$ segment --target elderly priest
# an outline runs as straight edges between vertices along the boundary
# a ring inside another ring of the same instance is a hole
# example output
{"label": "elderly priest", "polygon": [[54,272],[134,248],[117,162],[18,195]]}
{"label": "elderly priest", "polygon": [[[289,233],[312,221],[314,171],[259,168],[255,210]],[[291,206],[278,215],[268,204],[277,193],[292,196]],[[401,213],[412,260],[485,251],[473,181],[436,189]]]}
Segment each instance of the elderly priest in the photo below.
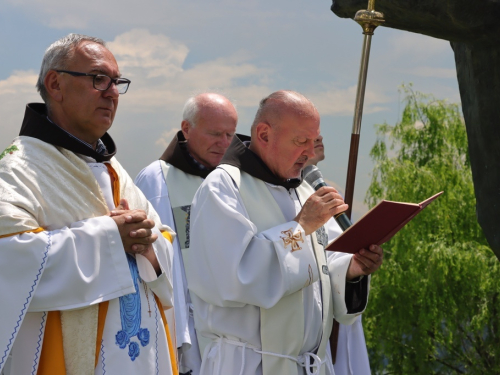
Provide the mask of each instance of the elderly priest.
{"label": "elderly priest", "polygon": [[114,156],[116,152],[115,144],[107,132],[113,122],[120,94],[127,92],[130,81],[121,76],[116,60],[101,39],[71,33],[52,44],[45,53],[37,86],[46,104],[28,104],[20,134],[0,156],[0,317],[0,371],[12,374],[133,374],[176,374],[175,351],[169,344],[168,328],[165,324],[164,309],[172,305],[172,230],[161,224],[155,212]]}
{"label": "elderly priest", "polygon": [[187,279],[195,309],[195,321],[198,333],[211,339],[203,354],[201,374],[276,375],[334,374],[327,353],[327,344],[334,318],[348,325],[366,308],[370,275],[381,266],[383,252],[380,247],[373,245],[353,255],[325,252],[317,233],[328,230],[330,239],[341,233],[331,216],[347,209],[338,191],[331,187],[324,187],[316,192],[301,180],[301,172],[307,160],[314,156],[314,141],[320,134],[320,121],[318,112],[312,103],[302,95],[292,91],[278,91],[262,100],[251,129],[251,140],[235,137],[220,166],[206,178],[194,198],[191,213],[191,246],[188,255]]}
{"label": "elderly priest", "polygon": [[175,322],[180,374],[198,375],[201,367],[201,357],[192,313],[193,309],[187,286],[184,263],[184,255],[189,251],[190,235],[190,208],[194,195],[206,176],[219,164],[235,133],[237,122],[237,112],[232,103],[224,96],[214,93],[202,93],[188,99],[184,107],[181,127],[159,160],[152,163],[141,171],[135,181],[160,216],[162,222],[173,227],[178,235],[173,243],[174,249],[174,294]]}

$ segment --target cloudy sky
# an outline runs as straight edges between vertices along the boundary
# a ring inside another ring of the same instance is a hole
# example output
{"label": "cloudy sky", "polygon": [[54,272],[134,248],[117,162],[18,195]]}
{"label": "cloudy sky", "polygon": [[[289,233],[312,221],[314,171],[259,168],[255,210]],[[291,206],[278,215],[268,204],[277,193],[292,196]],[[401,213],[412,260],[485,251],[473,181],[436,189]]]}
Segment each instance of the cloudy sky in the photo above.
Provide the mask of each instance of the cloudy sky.
{"label": "cloudy sky", "polygon": [[[26,102],[41,101],[34,87],[44,51],[54,41],[71,32],[101,37],[107,41],[118,62],[123,76],[132,80],[130,90],[122,96],[114,124],[110,132],[118,146],[118,158],[133,177],[145,166],[160,156],[180,124],[183,103],[190,95],[206,91],[214,91],[224,94],[236,104],[239,114],[238,131],[247,135],[259,100],[270,93],[280,89],[291,89],[303,93],[315,103],[322,117],[321,129],[325,139],[327,158],[320,166],[326,178],[344,190],[362,40],[361,27],[351,20],[340,19],[330,11],[331,0],[144,0],[140,1],[118,0],[0,0],[0,117],[0,149],[7,147],[19,131]],[[393,124],[399,119],[403,104],[398,88],[404,83],[413,83],[415,90],[432,94],[441,99],[460,102],[453,53],[448,42],[424,36],[380,27],[373,38],[363,119],[353,213],[353,219],[359,218],[367,209],[363,202],[373,166],[368,154],[375,141],[374,124],[386,122]]]}

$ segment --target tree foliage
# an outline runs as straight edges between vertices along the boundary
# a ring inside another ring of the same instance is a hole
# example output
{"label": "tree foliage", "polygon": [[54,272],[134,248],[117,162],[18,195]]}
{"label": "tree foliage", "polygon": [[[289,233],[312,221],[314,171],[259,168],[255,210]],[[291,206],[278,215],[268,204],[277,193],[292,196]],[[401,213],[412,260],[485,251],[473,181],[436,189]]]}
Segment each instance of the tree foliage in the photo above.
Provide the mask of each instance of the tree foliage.
{"label": "tree foliage", "polygon": [[500,374],[500,264],[488,245],[476,220],[474,192],[468,154],[465,126],[458,105],[412,91],[411,85],[403,87],[407,99],[401,121],[394,126],[386,124],[377,125],[377,141],[370,154],[375,163],[371,184],[365,200],[372,207],[382,199],[410,202],[419,202],[440,191],[445,192],[413,220],[384,246],[384,262],[380,270],[373,276],[368,309],[364,315],[365,330],[373,373],[382,374]]}

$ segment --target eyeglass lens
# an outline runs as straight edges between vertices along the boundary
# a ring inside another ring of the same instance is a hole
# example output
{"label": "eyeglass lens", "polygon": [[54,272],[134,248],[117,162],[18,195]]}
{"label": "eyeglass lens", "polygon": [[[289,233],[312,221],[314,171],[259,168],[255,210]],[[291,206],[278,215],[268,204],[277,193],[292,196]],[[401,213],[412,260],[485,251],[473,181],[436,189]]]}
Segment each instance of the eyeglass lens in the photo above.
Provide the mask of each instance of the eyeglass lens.
{"label": "eyeglass lens", "polygon": [[[96,75],[94,78],[94,85],[95,89],[103,91],[107,90],[110,87],[113,80],[109,77],[105,75]],[[129,84],[129,82],[124,80],[119,79],[115,79],[117,80],[114,80],[119,93],[122,94],[126,92],[128,88]]]}

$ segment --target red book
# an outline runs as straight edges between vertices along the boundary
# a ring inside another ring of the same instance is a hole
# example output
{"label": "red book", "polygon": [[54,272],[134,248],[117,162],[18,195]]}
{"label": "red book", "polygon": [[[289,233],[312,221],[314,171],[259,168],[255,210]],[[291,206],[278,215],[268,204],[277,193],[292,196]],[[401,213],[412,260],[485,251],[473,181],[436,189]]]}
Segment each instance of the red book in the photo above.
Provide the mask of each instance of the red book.
{"label": "red book", "polygon": [[344,252],[353,254],[363,248],[367,248],[372,244],[381,245],[389,240],[402,228],[429,204],[444,192],[440,192],[418,204],[383,200],[369,211],[360,219],[334,240],[327,245],[326,250]]}

